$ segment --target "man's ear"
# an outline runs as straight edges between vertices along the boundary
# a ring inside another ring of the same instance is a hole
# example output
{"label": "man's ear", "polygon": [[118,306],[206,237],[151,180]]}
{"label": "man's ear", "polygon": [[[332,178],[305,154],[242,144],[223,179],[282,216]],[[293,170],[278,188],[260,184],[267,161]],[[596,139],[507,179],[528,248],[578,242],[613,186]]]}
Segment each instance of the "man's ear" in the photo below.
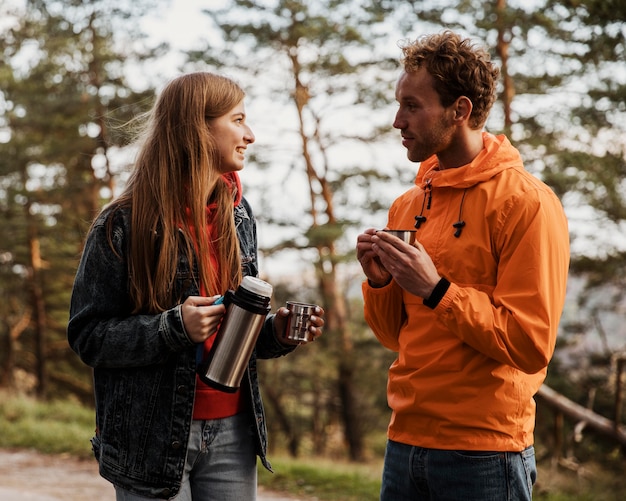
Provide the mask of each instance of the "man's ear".
{"label": "man's ear", "polygon": [[473,107],[471,100],[465,96],[460,96],[453,105],[454,113],[454,117],[455,121],[469,121],[470,117]]}

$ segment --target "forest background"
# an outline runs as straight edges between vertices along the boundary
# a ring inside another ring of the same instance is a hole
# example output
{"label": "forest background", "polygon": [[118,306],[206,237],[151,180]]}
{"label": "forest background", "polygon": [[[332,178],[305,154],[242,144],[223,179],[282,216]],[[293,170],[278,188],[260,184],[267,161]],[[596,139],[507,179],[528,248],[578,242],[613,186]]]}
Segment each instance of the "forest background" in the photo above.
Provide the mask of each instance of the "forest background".
{"label": "forest background", "polygon": [[318,342],[283,359],[263,362],[260,369],[273,446],[295,456],[306,454],[362,461],[381,456],[389,414],[385,397],[386,372],[395,355],[379,346],[363,320],[360,284],[363,278],[354,255],[356,234],[368,227],[384,227],[389,202],[412,184],[418,166],[408,162],[392,123],[395,110],[393,89],[399,72],[399,41],[450,28],[487,44],[502,72],[499,98],[486,127],[493,133],[506,133],[522,154],[527,169],[551,186],[563,202],[570,224],[572,256],[568,293],[556,352],[546,383],[561,395],[611,421],[612,435],[567,419],[538,397],[537,456],[578,471],[586,462],[597,461],[624,470],[623,370],[626,358],[625,292],[626,270],[626,3],[619,0],[430,0],[225,0],[215,1],[11,0],[0,4],[0,324],[0,388],[49,400],[70,398],[92,406],[91,373],[68,348],[65,335],[72,282],[88,226],[95,214],[124,184],[132,165],[132,133],[123,124],[149,109],[157,92],[173,75],[206,69],[231,76],[246,89],[248,118],[257,138],[241,177],[258,221],[262,277],[275,285],[274,307],[289,299],[316,302],[327,310],[325,334]]}

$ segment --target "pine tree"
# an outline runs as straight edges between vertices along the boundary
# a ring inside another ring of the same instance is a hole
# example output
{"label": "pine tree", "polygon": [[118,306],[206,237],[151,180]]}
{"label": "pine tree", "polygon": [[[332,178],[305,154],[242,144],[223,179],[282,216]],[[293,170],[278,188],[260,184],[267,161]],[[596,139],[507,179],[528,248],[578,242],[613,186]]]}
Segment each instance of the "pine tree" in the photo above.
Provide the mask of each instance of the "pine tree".
{"label": "pine tree", "polygon": [[[339,153],[381,138],[391,129],[388,115],[377,124],[372,109],[393,99],[394,77],[383,73],[397,68],[397,54],[392,58],[376,52],[377,29],[385,18],[385,9],[377,2],[282,0],[273,3],[238,0],[221,10],[207,11],[224,36],[225,45],[190,54],[190,61],[209,62],[220,68],[227,66],[244,85],[254,103],[256,95],[263,92],[276,103],[285,103],[284,120],[277,116],[276,125],[279,132],[287,174],[263,180],[269,185],[280,183],[284,189],[266,188],[266,193],[284,192],[284,199],[264,203],[259,213],[271,224],[288,229],[287,236],[264,250],[275,255],[286,250],[296,250],[302,253],[301,259],[310,259],[314,271],[313,286],[318,293],[312,298],[326,309],[325,335],[320,342],[326,349],[315,358],[316,349],[307,346],[308,355],[301,356],[299,370],[305,361],[309,363],[309,377],[317,381],[319,387],[305,390],[311,399],[311,432],[318,453],[323,451],[324,424],[339,419],[351,460],[364,458],[365,421],[361,405],[368,388],[359,381],[359,370],[363,364],[355,349],[355,343],[367,338],[366,328],[355,332],[354,319],[341,276],[342,262],[354,262],[354,242],[345,235],[357,236],[353,228],[364,229],[363,214],[386,208],[389,204],[371,182],[401,178],[389,163],[377,166],[371,159],[339,161]],[[255,153],[255,168],[262,169],[266,158],[278,156],[276,151]],[[302,300],[303,291],[293,287],[289,298]],[[344,118],[348,112],[356,118],[349,122]],[[323,419],[320,409],[331,409]],[[336,412],[332,401],[340,402]],[[273,163],[273,173],[281,168]],[[279,406],[279,398],[271,400]]]}
{"label": "pine tree", "polygon": [[124,54],[116,53],[113,47],[111,19],[106,2],[76,2],[30,1],[25,12],[16,12],[0,44],[6,62],[0,74],[3,106],[0,113],[5,140],[0,143],[1,210],[6,222],[2,227],[3,257],[0,267],[11,300],[0,307],[4,310],[5,326],[0,334],[11,355],[0,359],[3,365],[3,384],[11,385],[17,370],[35,377],[35,392],[41,396],[55,394],[61,387],[68,388],[87,400],[91,398],[90,375],[67,346],[65,332],[72,282],[86,229],[104,200],[111,196],[117,175],[110,160],[110,148],[122,147],[126,141],[110,127],[110,121],[122,121],[137,113],[144,94],[131,91],[123,73]]}

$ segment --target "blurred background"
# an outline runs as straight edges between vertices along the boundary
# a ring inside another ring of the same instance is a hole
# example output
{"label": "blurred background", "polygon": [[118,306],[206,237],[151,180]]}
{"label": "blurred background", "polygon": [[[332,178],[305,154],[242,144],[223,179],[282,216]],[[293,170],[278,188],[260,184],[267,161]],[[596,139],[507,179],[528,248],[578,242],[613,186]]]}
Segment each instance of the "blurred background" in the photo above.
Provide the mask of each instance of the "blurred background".
{"label": "blurred background", "polygon": [[[318,342],[283,359],[260,363],[273,451],[292,457],[312,456],[361,463],[381,460],[389,414],[385,393],[387,368],[396,356],[379,345],[363,320],[360,287],[363,277],[355,257],[356,235],[368,227],[385,227],[387,209],[394,198],[412,185],[418,166],[407,161],[398,133],[390,127],[395,113],[394,86],[400,71],[398,42],[450,28],[487,45],[502,72],[499,97],[486,127],[491,133],[506,133],[522,154],[527,169],[550,186],[561,199],[570,222],[572,257],[567,299],[557,348],[546,383],[538,397],[537,458],[552,471],[574,475],[572,490],[595,492],[593,499],[623,499],[626,435],[623,406],[626,351],[626,224],[626,2],[620,0],[56,0],[4,0],[0,5],[0,294],[0,407],[16,394],[47,402],[70,400],[88,408],[93,405],[91,373],[68,348],[65,335],[72,282],[88,226],[99,209],[121,190],[131,168],[134,150],[128,120],[148,110],[165,82],[182,73],[207,69],[234,78],[245,89],[248,120],[256,136],[242,175],[245,196],[251,201],[258,223],[262,278],[275,285],[274,308],[288,299],[317,302],[328,312],[324,337]],[[542,478],[544,491],[550,491],[550,478]]]}

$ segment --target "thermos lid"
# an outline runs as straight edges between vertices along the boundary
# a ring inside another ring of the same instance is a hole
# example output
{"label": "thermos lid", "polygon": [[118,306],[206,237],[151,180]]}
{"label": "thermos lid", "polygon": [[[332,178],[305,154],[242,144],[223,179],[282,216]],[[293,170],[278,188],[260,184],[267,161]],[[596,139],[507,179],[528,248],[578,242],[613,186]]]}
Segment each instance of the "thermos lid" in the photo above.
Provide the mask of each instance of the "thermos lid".
{"label": "thermos lid", "polygon": [[255,294],[269,298],[271,298],[273,290],[272,285],[258,278],[250,276],[244,276],[240,286]]}

